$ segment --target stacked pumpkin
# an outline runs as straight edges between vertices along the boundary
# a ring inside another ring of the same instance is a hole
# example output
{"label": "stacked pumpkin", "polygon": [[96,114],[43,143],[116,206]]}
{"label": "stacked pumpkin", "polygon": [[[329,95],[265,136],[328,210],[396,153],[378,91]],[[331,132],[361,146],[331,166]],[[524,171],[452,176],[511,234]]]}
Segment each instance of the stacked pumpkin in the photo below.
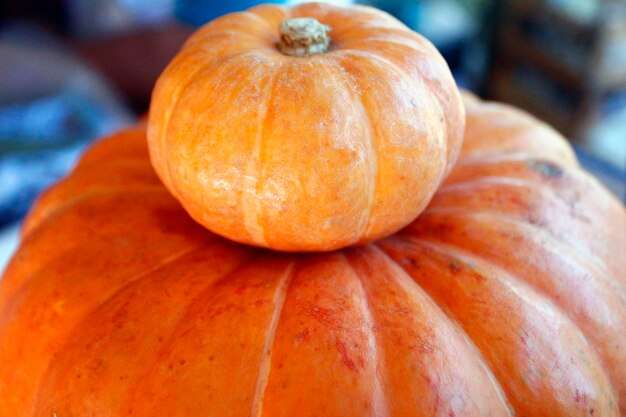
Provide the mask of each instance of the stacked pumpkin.
{"label": "stacked pumpkin", "polygon": [[516,109],[459,94],[446,65],[432,45],[389,16],[370,8],[308,4],[289,9],[265,5],[214,20],[193,35],[157,82],[148,121],[104,139],[87,151],[72,174],[41,196],[24,224],[23,241],[0,285],[0,416],[82,416],[613,416],[626,415],[626,212],[621,204],[579,167],[568,143],[551,128]]}

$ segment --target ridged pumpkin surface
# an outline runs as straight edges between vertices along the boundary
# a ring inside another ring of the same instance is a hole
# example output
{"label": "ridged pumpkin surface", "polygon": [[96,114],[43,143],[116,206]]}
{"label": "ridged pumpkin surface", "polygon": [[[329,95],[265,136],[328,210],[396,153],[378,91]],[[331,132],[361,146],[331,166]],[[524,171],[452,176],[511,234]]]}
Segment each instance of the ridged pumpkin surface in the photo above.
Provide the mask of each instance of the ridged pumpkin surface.
{"label": "ridged pumpkin surface", "polygon": [[412,416],[618,416],[626,404],[626,215],[623,206],[579,167],[568,145],[553,130],[517,110],[498,104],[482,103],[467,97],[468,127],[460,160],[423,214],[401,233],[365,247],[313,255],[277,254],[228,242],[195,223],[154,176],[148,158],[143,125],[102,140],[87,152],[73,174],[42,196],[25,225],[23,242],[0,284],[0,415],[13,417],[126,416],[312,416]]}
{"label": "ridged pumpkin surface", "polygon": [[[148,134],[150,155],[157,174],[195,220],[216,233],[240,242],[285,251],[325,251],[368,242],[391,234],[413,221],[426,205],[457,158],[463,136],[464,116],[459,93],[446,62],[430,42],[389,15],[370,7],[339,7],[326,4],[304,4],[290,9],[273,5],[259,6],[245,12],[226,15],[202,27],[187,42],[159,79],[152,96]],[[306,57],[287,56],[279,50],[281,21],[305,17],[314,18],[331,29],[329,51]]]}

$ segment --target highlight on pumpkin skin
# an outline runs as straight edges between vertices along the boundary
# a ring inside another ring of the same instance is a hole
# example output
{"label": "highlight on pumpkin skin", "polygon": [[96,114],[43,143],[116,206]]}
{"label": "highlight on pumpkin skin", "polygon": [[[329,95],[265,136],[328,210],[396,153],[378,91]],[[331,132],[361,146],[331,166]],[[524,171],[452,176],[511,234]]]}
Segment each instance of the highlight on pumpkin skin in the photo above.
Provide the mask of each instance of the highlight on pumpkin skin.
{"label": "highlight on pumpkin skin", "polygon": [[465,119],[463,105],[449,68],[433,44],[386,13],[364,6],[344,7],[313,3],[289,8],[268,4],[218,18],[198,30],[186,43],[158,80],[152,97],[148,128],[149,151],[154,169],[167,188],[195,220],[213,232],[242,243],[290,252],[323,251],[364,244],[396,232],[414,220],[427,204],[456,159],[462,140]]}

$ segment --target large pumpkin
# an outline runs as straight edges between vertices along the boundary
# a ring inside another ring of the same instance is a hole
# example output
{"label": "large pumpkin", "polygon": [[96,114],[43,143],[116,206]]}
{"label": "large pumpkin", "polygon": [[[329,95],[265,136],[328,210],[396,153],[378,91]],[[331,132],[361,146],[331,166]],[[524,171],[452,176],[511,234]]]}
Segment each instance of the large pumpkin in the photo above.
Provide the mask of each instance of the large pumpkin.
{"label": "large pumpkin", "polygon": [[218,234],[240,242],[287,251],[321,251],[365,243],[388,235],[409,224],[423,210],[456,158],[463,134],[464,116],[459,94],[447,65],[436,49],[428,41],[385,13],[366,7],[341,8],[322,4],[307,4],[288,9],[277,6],[262,6],[216,19],[194,34],[159,79],[152,97],[148,135],[150,153],[154,168],[165,185],[195,220]]}
{"label": "large pumpkin", "polygon": [[567,143],[549,127],[510,107],[466,98],[467,130],[460,160],[423,214],[400,233],[364,247],[320,254],[292,255],[275,253],[230,242],[197,225],[153,175],[145,142],[145,126],[140,125],[103,140],[90,149],[72,174],[41,197],[25,224],[23,242],[0,284],[0,415],[16,417],[125,416],[297,416],[301,417],[422,416],[611,416],[626,415],[626,214],[620,203],[579,167]]}

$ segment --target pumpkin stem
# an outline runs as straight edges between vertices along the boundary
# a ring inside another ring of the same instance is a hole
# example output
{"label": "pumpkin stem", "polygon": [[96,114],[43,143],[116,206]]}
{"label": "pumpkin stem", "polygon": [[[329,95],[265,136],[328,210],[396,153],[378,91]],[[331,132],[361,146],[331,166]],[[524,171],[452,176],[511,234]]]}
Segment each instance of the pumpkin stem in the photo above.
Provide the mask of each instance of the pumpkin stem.
{"label": "pumpkin stem", "polygon": [[278,49],[285,55],[296,57],[307,57],[316,54],[321,54],[327,52],[329,48],[330,40],[328,33],[331,29],[330,27],[321,23],[314,18],[306,17],[301,18],[293,18],[282,21],[279,28],[281,39],[278,45]]}

